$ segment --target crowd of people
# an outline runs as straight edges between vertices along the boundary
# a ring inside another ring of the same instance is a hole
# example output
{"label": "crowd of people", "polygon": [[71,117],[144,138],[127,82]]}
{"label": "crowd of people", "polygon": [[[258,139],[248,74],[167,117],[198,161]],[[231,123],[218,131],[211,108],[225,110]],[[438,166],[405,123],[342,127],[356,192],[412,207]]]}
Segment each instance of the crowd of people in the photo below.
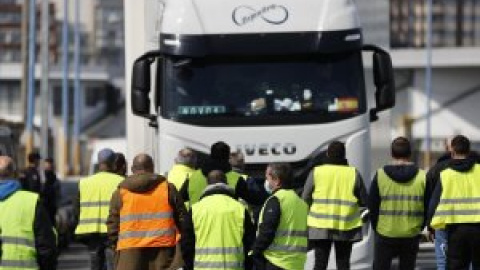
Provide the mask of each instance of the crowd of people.
{"label": "crowd of people", "polygon": [[[480,171],[478,158],[470,148],[470,142],[465,136],[459,135],[448,141],[448,153],[426,173],[411,161],[412,149],[408,139],[400,136],[391,142],[392,161],[377,170],[368,189],[360,172],[348,162],[344,143],[336,141],[329,144],[324,159],[311,170],[301,191],[294,189],[292,169],[288,163],[272,163],[267,166],[261,181],[244,172],[244,156],[238,152],[231,153],[229,146],[223,142],[213,144],[208,158],[198,167],[195,151],[187,148],[179,150],[173,167],[164,175],[156,174],[152,157],[144,153],[136,155],[131,164],[131,175],[127,173],[127,163],[124,155],[107,148],[98,153],[99,172],[80,180],[78,193],[74,201],[75,231],[76,239],[88,247],[92,270],[222,269],[293,270],[304,269],[307,251],[314,250],[314,269],[327,269],[332,245],[335,249],[337,270],[349,270],[353,244],[363,239],[363,225],[370,223],[374,233],[373,270],[391,269],[393,258],[398,258],[400,270],[414,270],[422,231],[436,244],[438,269],[480,269],[480,256],[475,256],[480,248]],[[35,154],[29,157],[31,165],[16,179],[12,158],[0,156],[0,238],[2,242],[0,269],[26,269],[55,270],[57,253],[53,226],[55,203],[50,200],[58,186],[51,159],[45,161],[43,176],[39,174],[38,166],[39,156]]]}

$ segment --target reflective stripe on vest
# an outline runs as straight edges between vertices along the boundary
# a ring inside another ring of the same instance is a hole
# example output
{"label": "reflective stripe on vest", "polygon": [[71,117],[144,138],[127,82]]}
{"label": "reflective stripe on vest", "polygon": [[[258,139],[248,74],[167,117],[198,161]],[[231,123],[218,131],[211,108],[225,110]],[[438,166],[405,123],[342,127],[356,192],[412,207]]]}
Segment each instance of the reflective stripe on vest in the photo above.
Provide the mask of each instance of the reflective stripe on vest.
{"label": "reflective stripe on vest", "polygon": [[38,200],[38,195],[34,193],[25,191],[17,191],[6,199],[0,202],[0,221],[2,249],[2,254],[0,266],[0,270],[29,269],[38,269],[36,259],[37,255],[35,245],[35,238],[33,229],[35,216],[35,211]]}
{"label": "reflective stripe on vest", "polygon": [[462,223],[480,223],[480,186],[478,182],[480,178],[480,164],[475,164],[471,170],[467,172],[459,172],[452,169],[447,169],[441,172],[440,179],[442,187],[442,194],[434,215],[431,222],[431,226],[436,229],[443,229],[446,225]]}
{"label": "reflective stripe on vest", "polygon": [[[306,260],[307,244],[307,225],[308,205],[301,199],[297,195],[293,190],[280,189],[272,195],[278,199],[281,211],[280,220],[274,239],[271,244],[264,253],[265,258],[272,263],[280,268],[290,270],[303,269]],[[260,224],[262,223],[264,214],[264,209],[262,209],[260,215]]]}
{"label": "reflective stripe on vest", "polygon": [[243,246],[245,207],[238,201],[226,195],[216,194],[204,197],[198,202],[192,206],[192,216],[196,240],[195,243],[195,254],[194,269],[243,269],[245,256]]}
{"label": "reflective stripe on vest", "polygon": [[173,210],[169,203],[168,186],[168,181],[163,181],[154,189],[148,192],[142,193],[135,193],[123,188],[120,189],[120,194],[122,205],[120,212],[120,223],[119,240],[117,246],[117,250],[134,248],[155,247],[171,247],[175,245],[176,241],[176,229],[175,222],[173,218]]}
{"label": "reflective stripe on vest", "polygon": [[194,261],[194,268],[197,269],[244,269],[244,263],[242,262],[215,262],[217,261],[208,262]]}
{"label": "reflective stripe on vest", "polygon": [[[201,170],[197,170],[189,177],[188,190],[190,206],[195,203],[198,202],[205,189],[207,186],[207,179],[203,174]],[[227,183],[229,187],[235,190],[238,182],[241,177],[239,173],[233,171],[229,171],[231,172],[226,173]]]}
{"label": "reflective stripe on vest", "polygon": [[172,168],[168,173],[167,180],[171,183],[179,190],[181,189],[186,180],[195,170],[185,165],[179,164],[175,164]]}
{"label": "reflective stripe on vest", "polygon": [[36,261],[31,260],[27,261],[11,260],[1,260],[0,265],[0,269],[4,270],[9,269],[38,269]]}
{"label": "reflective stripe on vest", "polygon": [[381,201],[377,226],[377,232],[385,237],[402,238],[414,237],[420,233],[424,219],[424,197],[426,182],[425,171],[419,170],[416,176],[407,183],[398,183],[394,181],[387,175],[383,169],[379,169],[377,172],[378,187]]}
{"label": "reflective stripe on vest", "polygon": [[354,195],[354,189],[356,178],[356,170],[354,167],[338,165],[322,165],[314,168],[313,172],[314,182],[314,190],[312,196],[313,201],[310,210],[307,221],[309,227],[324,229],[331,229],[343,231],[351,230],[362,226],[359,209],[358,200]]}
{"label": "reflective stripe on vest", "polygon": [[111,196],[123,179],[123,177],[107,172],[99,172],[91,176],[83,179],[79,181],[80,203],[80,211],[79,222],[75,232],[76,235],[94,233],[107,233],[106,221],[109,213],[109,207]]}

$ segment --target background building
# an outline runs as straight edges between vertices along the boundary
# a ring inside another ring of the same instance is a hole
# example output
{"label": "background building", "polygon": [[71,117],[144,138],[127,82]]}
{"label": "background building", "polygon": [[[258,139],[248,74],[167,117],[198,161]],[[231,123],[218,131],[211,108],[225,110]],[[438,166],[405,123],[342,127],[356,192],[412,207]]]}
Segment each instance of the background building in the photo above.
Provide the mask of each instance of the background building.
{"label": "background building", "polygon": [[[124,66],[123,1],[107,0],[80,0],[80,22],[79,26],[80,36],[80,89],[81,135],[86,144],[87,136],[96,136],[95,132],[90,132],[98,124],[110,119],[110,115],[122,110],[124,103]],[[64,20],[67,20],[69,32],[68,49],[69,66],[68,71],[70,103],[69,107],[70,119],[69,123],[73,123],[73,92],[74,27],[75,1],[68,1],[69,6],[66,14],[64,14],[64,0],[36,0],[36,17],[35,90],[35,111],[34,126],[38,127],[41,123],[40,114],[41,109],[40,96],[40,81],[42,75],[40,53],[40,49],[42,45],[41,34],[41,1],[49,1],[49,81],[49,89],[50,127],[51,134],[55,135],[61,127],[62,106],[62,80],[63,72],[61,46],[62,48],[62,28]],[[0,0],[0,118],[8,121],[22,123],[24,111],[25,101],[21,92],[21,83],[24,72],[22,62],[22,26],[23,12],[22,7],[25,1],[19,0]],[[125,121],[119,121],[120,128],[112,130],[114,136],[125,136],[124,128],[121,128]],[[35,147],[39,147],[39,129],[35,127]],[[50,151],[54,156],[58,149],[54,147]],[[109,136],[104,131],[101,136]],[[73,127],[67,127],[68,131]]]}
{"label": "background building", "polygon": [[[480,2],[473,0],[434,0],[433,4],[432,45],[433,43],[432,84],[431,146],[435,156],[444,151],[444,139],[456,134],[464,134],[473,139],[475,149],[480,150],[480,124],[477,120],[476,104],[480,103],[480,66]],[[404,135],[414,140],[417,150],[417,161],[423,162],[422,154],[426,147],[425,140],[426,132],[426,110],[425,77],[426,55],[425,49],[427,25],[427,1],[395,0],[377,0],[373,1],[356,1],[364,29],[364,43],[373,43],[390,49],[395,69],[395,76],[397,92],[397,106],[387,113],[386,119],[381,117],[380,122],[372,124],[372,136],[376,143],[372,146],[379,148],[380,156],[385,155],[381,148],[388,148],[388,140],[396,136]],[[369,73],[366,82],[373,88]],[[391,133],[383,136],[389,128]]]}
{"label": "background building", "polygon": [[[430,102],[432,110],[431,117],[431,147],[434,152],[439,153],[444,151],[444,139],[456,134],[463,134],[471,138],[477,151],[480,140],[480,124],[477,119],[478,112],[475,108],[480,101],[480,80],[478,76],[480,69],[480,2],[472,0],[437,0],[433,2],[432,17],[432,92]],[[391,0],[390,5],[390,45],[399,87],[397,91],[397,105],[392,111],[392,135],[407,135],[416,141],[420,154],[427,149],[426,140],[427,129],[426,125],[427,115],[427,104],[425,70],[427,61],[425,48],[427,28],[427,1],[417,1]]]}

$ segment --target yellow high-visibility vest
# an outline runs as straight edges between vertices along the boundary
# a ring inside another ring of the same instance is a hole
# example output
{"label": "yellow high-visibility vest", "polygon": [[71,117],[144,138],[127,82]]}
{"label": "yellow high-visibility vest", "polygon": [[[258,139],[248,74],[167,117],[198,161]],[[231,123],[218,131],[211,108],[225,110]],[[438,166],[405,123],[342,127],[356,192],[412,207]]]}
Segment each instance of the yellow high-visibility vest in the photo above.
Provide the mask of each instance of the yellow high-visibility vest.
{"label": "yellow high-visibility vest", "polygon": [[192,175],[195,170],[185,165],[179,164],[175,164],[169,172],[168,171],[167,180],[174,185],[179,192],[187,178],[189,178],[191,174]]}
{"label": "yellow high-visibility vest", "polygon": [[356,171],[355,167],[335,165],[322,165],[314,168],[313,177],[314,175],[314,190],[312,196],[313,200],[307,221],[309,227],[324,229],[333,229],[343,231],[351,230],[362,226],[358,204],[358,200],[354,195],[354,190],[356,175]]}
{"label": "yellow high-visibility vest", "polygon": [[406,183],[398,183],[394,181],[385,173],[383,169],[377,170],[377,177],[379,192],[381,199],[381,203],[379,211],[379,216],[377,226],[377,232],[385,237],[400,238],[413,237],[419,234],[422,229],[424,217],[424,197],[426,181],[426,176],[424,171],[420,170],[412,180]]}
{"label": "yellow high-visibility vest", "polygon": [[[200,198],[208,184],[206,178],[200,169],[194,172],[189,178],[188,187],[189,201],[191,205],[199,201]],[[230,171],[225,174],[227,179],[227,183],[229,187],[235,190],[237,184],[241,176],[238,172]]]}
{"label": "yellow high-visibility vest", "polygon": [[0,202],[0,221],[2,249],[2,256],[0,266],[0,270],[6,270],[29,269],[33,270],[38,269],[36,258],[37,254],[35,246],[34,227],[35,213],[38,200],[38,195],[34,193],[26,191],[17,191],[6,199]]}
{"label": "yellow high-visibility vest", "polygon": [[449,168],[441,172],[440,177],[442,188],[442,192],[440,200],[431,222],[431,226],[435,229],[444,229],[446,225],[464,223],[480,223],[480,165],[476,164],[469,172],[459,172]]}
{"label": "yellow high-visibility vest", "polygon": [[[292,270],[303,269],[306,260],[307,244],[307,235],[308,237],[307,225],[308,205],[292,190],[288,190],[280,189],[271,196],[277,197],[280,204],[281,214],[279,223],[274,240],[264,253],[265,258],[273,264],[283,269]],[[264,209],[262,208],[260,215],[261,219],[263,218]],[[260,224],[263,222],[260,219]]]}
{"label": "yellow high-visibility vest", "polygon": [[221,269],[238,270],[243,270],[245,256],[243,246],[245,207],[239,202],[226,195],[217,194],[208,196],[196,203],[192,205],[192,216],[196,240],[195,243],[195,252],[194,269],[211,270]]}
{"label": "yellow high-visibility vest", "polygon": [[80,201],[80,212],[79,223],[75,231],[77,235],[93,233],[107,233],[106,221],[109,214],[109,206],[112,195],[117,188],[121,181],[123,181],[123,177],[109,172],[99,172],[91,176],[83,179],[79,181]]}

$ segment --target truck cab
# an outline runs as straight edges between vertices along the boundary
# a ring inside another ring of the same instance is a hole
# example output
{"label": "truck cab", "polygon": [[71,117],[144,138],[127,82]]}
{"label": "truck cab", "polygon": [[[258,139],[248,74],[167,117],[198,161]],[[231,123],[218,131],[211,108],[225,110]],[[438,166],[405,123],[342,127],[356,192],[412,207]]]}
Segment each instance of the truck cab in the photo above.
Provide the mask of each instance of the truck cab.
{"label": "truck cab", "polygon": [[[395,103],[393,73],[390,55],[379,47],[364,44],[355,4],[351,0],[247,1],[221,0],[159,0],[133,4],[125,0],[126,19],[127,81],[132,85],[128,97],[131,108],[127,117],[128,155],[150,150],[157,162],[157,172],[168,171],[173,164],[175,155],[181,148],[188,147],[196,151],[200,156],[207,155],[212,144],[221,140],[245,155],[247,174],[262,175],[267,164],[273,162],[288,162],[293,165],[296,186],[301,190],[309,172],[321,160],[327,146],[333,140],[345,141],[349,162],[360,171],[368,187],[370,180],[370,122],[377,120],[377,112],[391,108]],[[372,232],[366,224],[364,240],[356,244],[352,256],[352,269],[371,269],[372,254],[371,249]],[[363,54],[367,51],[372,53],[376,91],[374,104],[367,104],[364,74]],[[144,18],[145,29],[141,30],[129,27]],[[311,253],[305,269],[311,269],[314,263]],[[146,32],[154,27],[154,34]],[[329,267],[335,268],[333,259]]]}

